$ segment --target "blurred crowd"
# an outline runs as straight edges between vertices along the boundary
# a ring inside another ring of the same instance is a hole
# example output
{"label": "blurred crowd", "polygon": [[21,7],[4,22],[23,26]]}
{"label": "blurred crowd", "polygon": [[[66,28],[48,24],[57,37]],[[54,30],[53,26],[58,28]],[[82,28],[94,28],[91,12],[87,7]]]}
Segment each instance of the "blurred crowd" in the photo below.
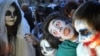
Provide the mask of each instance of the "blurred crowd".
{"label": "blurred crowd", "polygon": [[[99,20],[100,14],[100,5],[99,0],[59,0],[59,3],[54,3],[55,0],[50,0],[48,4],[42,5],[44,4],[38,4],[35,6],[30,7],[28,3],[22,3],[20,6],[17,0],[0,0],[0,39],[0,56],[82,56],[100,56],[100,50],[99,52],[100,46],[100,40],[96,37],[100,37],[100,29],[99,25],[100,19]],[[93,36],[94,38],[90,37]],[[93,42],[94,41],[96,42]],[[91,44],[92,43],[94,44]]]}

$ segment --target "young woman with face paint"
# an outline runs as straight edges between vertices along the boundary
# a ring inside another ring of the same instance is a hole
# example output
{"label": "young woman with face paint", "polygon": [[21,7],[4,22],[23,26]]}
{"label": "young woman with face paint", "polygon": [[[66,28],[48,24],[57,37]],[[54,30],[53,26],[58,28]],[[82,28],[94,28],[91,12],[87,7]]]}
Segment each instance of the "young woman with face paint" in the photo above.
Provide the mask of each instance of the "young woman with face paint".
{"label": "young woman with face paint", "polygon": [[55,56],[56,52],[58,48],[58,44],[62,43],[59,41],[51,35],[46,35],[48,36],[44,35],[42,39],[40,40],[40,44],[41,52],[43,55],[44,56]]}
{"label": "young woman with face paint", "polygon": [[44,56],[55,56],[55,53],[56,49],[53,49],[50,45],[46,39],[42,39],[44,40],[41,40],[40,44],[41,48],[41,51]]}
{"label": "young woman with face paint", "polygon": [[[21,9],[20,8],[18,3],[17,0],[0,0],[0,29],[3,28],[2,30],[5,30],[3,31],[2,32],[4,32],[5,33],[1,35],[0,33],[0,36],[4,35],[3,36],[7,35],[5,36],[7,37],[0,37],[0,40],[6,41],[4,42],[7,43],[7,47],[4,49],[8,49],[3,52],[8,52],[7,55],[1,55],[4,56],[35,56],[35,53],[33,52],[35,52],[32,45],[25,40],[25,38],[24,38],[26,33],[30,33],[30,29],[28,24],[25,18],[24,19],[24,15]],[[5,46],[4,44],[3,46]],[[0,32],[1,33],[1,31]]]}
{"label": "young woman with face paint", "polygon": [[77,56],[80,56],[81,53],[81,56],[100,56],[100,3],[95,1],[88,1],[84,3],[75,11],[75,12],[73,16],[75,29],[77,30],[78,33],[79,31],[79,41],[80,43],[77,48]]}
{"label": "young woman with face paint", "polygon": [[77,56],[76,53],[76,48],[78,44],[77,41],[78,43],[77,39],[78,41],[78,34],[73,27],[67,18],[59,13],[60,12],[55,12],[51,14],[46,18],[47,20],[44,26],[44,33],[49,34],[50,34],[56,38],[58,38],[59,41],[63,41],[62,42],[59,46],[59,47],[55,56]]}
{"label": "young woman with face paint", "polygon": [[7,29],[8,38],[9,48],[9,54],[7,55],[11,56],[10,55],[14,56],[16,52],[15,49],[16,51],[16,37],[19,23],[21,22],[21,19],[20,19],[18,14],[19,10],[15,4],[14,3],[10,5],[6,12],[5,17],[5,22]]}

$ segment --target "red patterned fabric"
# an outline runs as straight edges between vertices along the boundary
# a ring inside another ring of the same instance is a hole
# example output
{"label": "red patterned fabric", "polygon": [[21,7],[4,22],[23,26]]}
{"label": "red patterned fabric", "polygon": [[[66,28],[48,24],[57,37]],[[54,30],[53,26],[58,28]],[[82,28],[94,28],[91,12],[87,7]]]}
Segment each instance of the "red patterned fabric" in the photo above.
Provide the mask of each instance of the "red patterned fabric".
{"label": "red patterned fabric", "polygon": [[[97,37],[100,37],[100,32],[98,33],[97,33],[95,37],[92,39],[91,40],[91,41],[83,43],[85,44],[82,44],[88,48],[90,48],[91,56],[97,56],[95,48],[97,45],[100,45],[100,39]],[[94,42],[96,42],[96,46],[93,48],[91,48],[88,46]]]}

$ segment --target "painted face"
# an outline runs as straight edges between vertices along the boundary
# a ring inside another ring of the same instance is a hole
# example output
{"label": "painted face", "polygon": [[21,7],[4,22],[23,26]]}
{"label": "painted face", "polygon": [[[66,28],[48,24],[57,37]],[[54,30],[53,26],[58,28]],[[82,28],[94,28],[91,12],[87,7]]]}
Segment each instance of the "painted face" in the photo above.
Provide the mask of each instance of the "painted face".
{"label": "painted face", "polygon": [[75,20],[75,23],[74,23],[76,31],[79,33],[79,42],[85,42],[90,41],[90,38],[94,36],[95,31],[89,26],[88,25],[86,21],[82,20]]}
{"label": "painted face", "polygon": [[41,40],[40,45],[42,54],[45,56],[51,56],[55,55],[55,53],[56,49],[53,49],[50,45],[47,40],[43,39],[45,40]]}
{"label": "painted face", "polygon": [[49,25],[48,30],[52,35],[56,37],[60,37],[64,40],[67,39],[71,39],[73,37],[74,33],[74,31],[71,25],[72,24],[66,24],[65,21],[59,20],[52,20]]}
{"label": "painted face", "polygon": [[15,12],[15,7],[14,6],[10,6],[7,11],[5,17],[5,21],[6,25],[11,26],[13,26],[16,21],[17,17],[16,13]]}

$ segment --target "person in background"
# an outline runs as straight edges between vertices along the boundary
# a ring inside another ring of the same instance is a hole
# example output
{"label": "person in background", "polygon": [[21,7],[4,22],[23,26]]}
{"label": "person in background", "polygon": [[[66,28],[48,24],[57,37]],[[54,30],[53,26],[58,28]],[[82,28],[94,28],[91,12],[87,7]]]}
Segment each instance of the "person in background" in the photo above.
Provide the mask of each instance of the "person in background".
{"label": "person in background", "polygon": [[[1,35],[0,35],[0,40],[2,40],[1,42],[3,43],[2,41],[5,41],[5,43],[8,45],[5,49],[7,50],[3,52],[9,52],[5,54],[7,55],[1,55],[4,56],[35,56],[35,50],[32,45],[31,43],[27,43],[27,42],[24,38],[26,33],[30,33],[30,28],[24,16],[24,14],[21,9],[19,5],[17,0],[0,0],[0,14],[1,12],[0,17],[0,33],[5,33]],[[2,35],[6,37],[3,38],[2,36],[1,38]],[[2,24],[2,29],[1,27]],[[5,48],[5,45],[4,46]]]}
{"label": "person in background", "polygon": [[35,26],[34,23],[35,19],[33,18],[32,17],[32,12],[29,8],[28,4],[26,3],[22,3],[21,8],[22,9],[24,13],[24,17],[25,17],[30,27],[30,32],[32,32],[32,30],[33,30]]}
{"label": "person in background", "polygon": [[67,16],[72,23],[72,17],[74,12],[78,7],[78,5],[79,7],[78,2],[74,1],[70,1],[67,3],[66,4],[64,8],[64,15],[66,15],[66,18]]}

